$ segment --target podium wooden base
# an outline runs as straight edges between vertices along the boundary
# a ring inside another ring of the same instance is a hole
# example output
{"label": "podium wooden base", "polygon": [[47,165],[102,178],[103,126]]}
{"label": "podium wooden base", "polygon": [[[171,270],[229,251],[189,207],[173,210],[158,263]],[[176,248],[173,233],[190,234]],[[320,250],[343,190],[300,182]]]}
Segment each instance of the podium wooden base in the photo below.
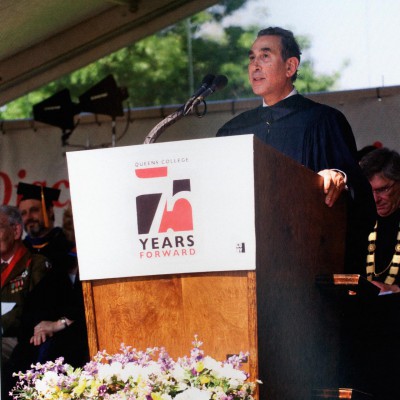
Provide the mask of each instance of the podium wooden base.
{"label": "podium wooden base", "polygon": [[[205,353],[219,360],[224,360],[230,355],[250,351],[249,363],[242,368],[251,374],[251,380],[257,377],[258,354],[257,349],[256,324],[255,271],[252,272],[227,272],[202,274],[172,275],[152,277],[92,281],[84,283],[90,352],[92,356],[99,350],[105,349],[109,352],[117,352],[122,342],[141,350],[153,346],[165,347],[168,353],[174,358],[188,355],[195,335],[204,343],[202,347]],[[95,306],[101,303],[101,308]]]}

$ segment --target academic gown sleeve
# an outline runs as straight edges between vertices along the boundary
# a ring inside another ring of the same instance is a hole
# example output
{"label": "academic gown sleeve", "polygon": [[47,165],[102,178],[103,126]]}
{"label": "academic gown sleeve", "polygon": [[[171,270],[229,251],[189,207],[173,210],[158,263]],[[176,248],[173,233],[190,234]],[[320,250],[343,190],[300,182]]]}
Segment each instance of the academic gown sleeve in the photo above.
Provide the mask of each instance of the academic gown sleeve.
{"label": "academic gown sleeve", "polygon": [[347,219],[346,272],[353,273],[365,274],[365,270],[368,240],[368,235],[372,230],[377,217],[375,204],[369,182],[363,174],[356,160],[356,145],[352,130],[347,120],[341,112],[328,107],[329,112],[322,110],[318,123],[308,127],[306,148],[310,149],[305,165],[317,172],[324,169],[338,169],[346,173],[348,191],[346,195],[347,199]]}

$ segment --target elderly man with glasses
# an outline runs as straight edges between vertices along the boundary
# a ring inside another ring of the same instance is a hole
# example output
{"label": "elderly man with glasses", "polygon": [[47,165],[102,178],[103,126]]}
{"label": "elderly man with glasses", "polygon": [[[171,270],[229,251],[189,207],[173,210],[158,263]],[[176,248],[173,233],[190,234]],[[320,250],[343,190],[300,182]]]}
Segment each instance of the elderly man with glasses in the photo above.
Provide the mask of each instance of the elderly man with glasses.
{"label": "elderly man with glasses", "polygon": [[366,272],[368,279],[381,289],[381,292],[400,292],[400,276],[399,272],[400,262],[400,155],[395,151],[385,148],[381,148],[373,151],[364,156],[360,161],[361,168],[369,181],[371,185],[376,205],[378,217],[373,231],[369,236],[368,256],[366,262]]}
{"label": "elderly man with glasses", "polygon": [[380,289],[380,296],[371,296],[367,298],[355,296],[349,296],[346,310],[345,333],[346,342],[342,345],[344,357],[344,370],[348,380],[343,385],[349,385],[372,395],[375,400],[387,400],[400,399],[400,384],[398,380],[400,373],[400,348],[399,344],[400,332],[400,275],[399,271],[400,255],[400,156],[398,152],[384,148],[379,148],[368,153],[361,158],[360,167],[370,183],[375,201],[377,214],[375,227],[369,235],[368,252],[363,273],[376,286]]}
{"label": "elderly man with glasses", "polygon": [[37,254],[32,254],[24,245],[22,240],[23,230],[23,224],[21,214],[17,208],[7,205],[0,205],[0,258],[1,280],[1,307],[2,311],[1,320],[1,343],[2,347],[1,366],[2,398],[7,399],[7,389],[11,383],[12,368],[9,364],[11,355],[17,343],[17,338],[21,332],[22,320],[22,312],[29,294],[47,274],[50,267],[50,264],[44,256]]}

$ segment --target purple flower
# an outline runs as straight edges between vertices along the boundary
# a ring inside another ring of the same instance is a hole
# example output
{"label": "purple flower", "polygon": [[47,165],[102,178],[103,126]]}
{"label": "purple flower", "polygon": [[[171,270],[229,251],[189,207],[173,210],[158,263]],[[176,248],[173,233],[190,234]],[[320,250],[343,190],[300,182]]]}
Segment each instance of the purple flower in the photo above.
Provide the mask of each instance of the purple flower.
{"label": "purple flower", "polygon": [[98,389],[98,392],[99,396],[104,396],[106,394],[107,390],[107,385],[103,384],[105,385],[101,385]]}

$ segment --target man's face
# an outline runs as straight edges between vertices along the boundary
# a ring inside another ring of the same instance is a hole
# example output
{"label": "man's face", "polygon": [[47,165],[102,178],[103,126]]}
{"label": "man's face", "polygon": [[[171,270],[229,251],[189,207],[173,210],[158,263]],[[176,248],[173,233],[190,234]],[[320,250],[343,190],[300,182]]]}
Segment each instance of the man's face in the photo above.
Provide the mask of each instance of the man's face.
{"label": "man's face", "polygon": [[381,174],[375,174],[370,181],[376,205],[378,215],[382,217],[387,217],[398,209],[400,205],[400,182],[391,180],[387,178]]}
{"label": "man's face", "polygon": [[10,225],[8,217],[4,214],[0,212],[0,255],[4,260],[8,260],[14,253],[15,243],[17,241],[21,238],[22,231],[22,227],[15,225]]}
{"label": "man's face", "polygon": [[19,207],[23,221],[25,231],[32,237],[39,237],[47,231],[47,228],[45,228],[44,219],[42,211],[41,201],[34,199],[28,199],[20,202]]}
{"label": "man's face", "polygon": [[291,76],[297,71],[298,61],[294,56],[285,61],[281,57],[281,39],[277,36],[270,35],[258,37],[253,44],[249,54],[248,74],[250,83],[255,94],[263,97],[268,105],[272,105],[279,101],[288,95],[292,89]]}

